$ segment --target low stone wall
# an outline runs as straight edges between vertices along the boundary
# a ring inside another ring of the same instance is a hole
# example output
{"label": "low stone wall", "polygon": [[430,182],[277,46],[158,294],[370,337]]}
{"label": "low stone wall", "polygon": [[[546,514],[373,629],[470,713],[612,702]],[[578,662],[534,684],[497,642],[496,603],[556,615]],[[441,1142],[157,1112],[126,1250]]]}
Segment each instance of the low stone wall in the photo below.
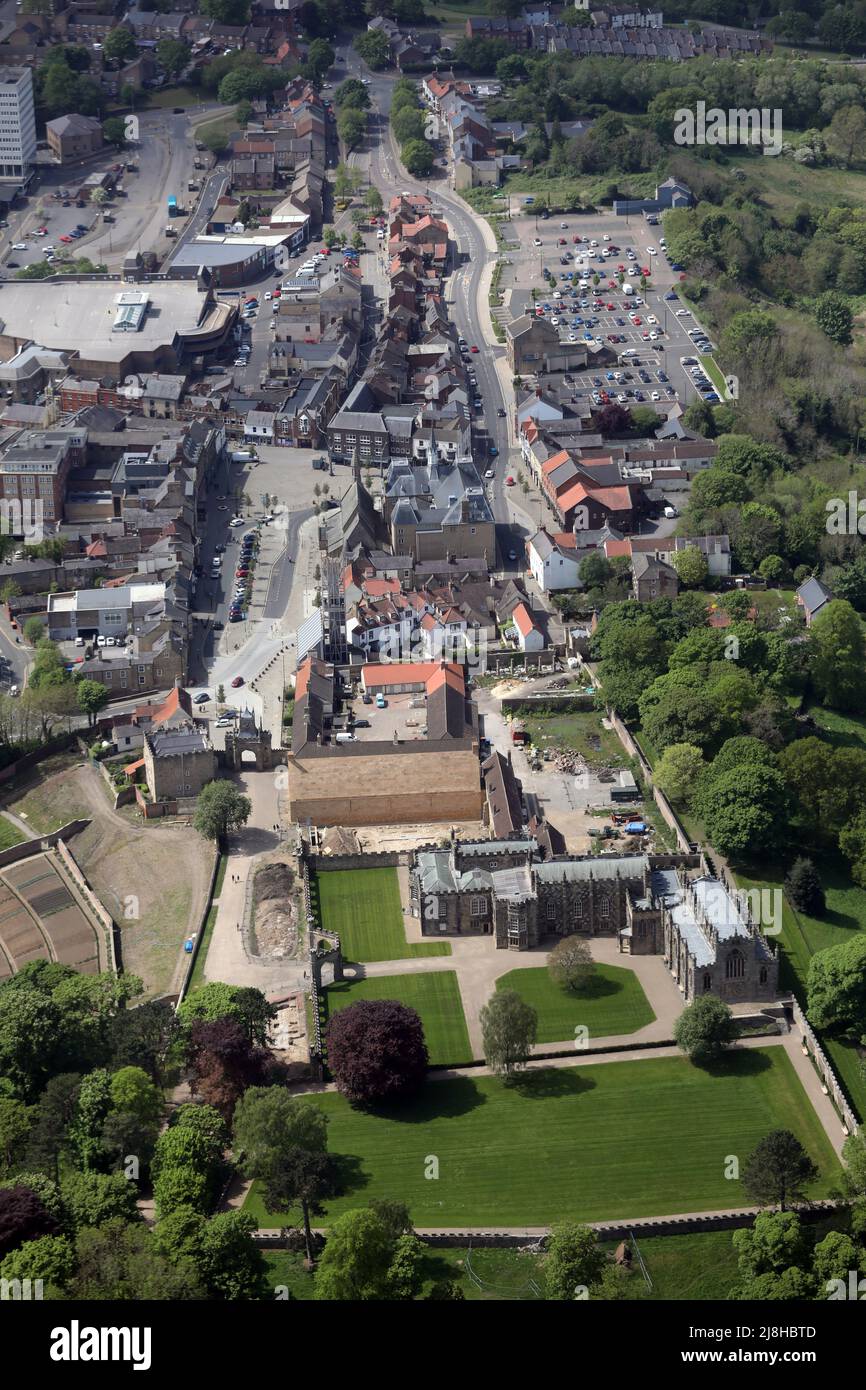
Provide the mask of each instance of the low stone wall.
{"label": "low stone wall", "polygon": [[54,846],[61,841],[71,838],[85,829],[90,823],[90,819],[78,819],[67,823],[58,829],[47,834],[34,837],[0,852],[0,867],[19,861],[44,850],[46,846]]}

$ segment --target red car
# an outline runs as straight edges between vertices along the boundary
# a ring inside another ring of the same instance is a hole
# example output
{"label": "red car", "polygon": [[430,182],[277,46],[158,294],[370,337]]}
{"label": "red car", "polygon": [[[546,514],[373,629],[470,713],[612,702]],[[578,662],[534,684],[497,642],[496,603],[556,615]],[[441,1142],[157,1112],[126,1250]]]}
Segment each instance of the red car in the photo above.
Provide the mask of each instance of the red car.
{"label": "red car", "polygon": [[248,577],[249,571],[246,567],[242,567],[235,570],[235,578],[239,579]]}
{"label": "red car", "polygon": [[607,303],[606,308],[608,311],[612,311],[616,308],[615,307],[614,303],[611,302]]}
{"label": "red car", "polygon": [[475,345],[473,345],[470,349],[470,353],[476,354],[479,352],[479,348]]}
{"label": "red car", "polygon": [[643,331],[641,334],[641,338],[644,340],[649,341],[650,335],[648,331]]}
{"label": "red car", "polygon": [[67,235],[63,235],[58,238],[62,243],[71,244],[73,239]]}
{"label": "red car", "polygon": [[642,323],[642,320],[640,316],[634,315],[632,320],[635,326],[639,327]]}
{"label": "red car", "polygon": [[650,276],[651,272],[650,268],[646,266],[641,266],[641,272],[642,276],[646,277]]}
{"label": "red car", "polygon": [[514,486],[515,482],[514,478],[512,476],[508,476],[505,481],[505,485],[509,487]]}
{"label": "red car", "polygon": [[241,687],[244,683],[244,679],[240,676],[236,676],[231,682],[231,688],[237,688]]}
{"label": "red car", "polygon": [[566,238],[560,237],[557,242],[557,245],[561,246],[565,246],[568,244]]}
{"label": "red car", "polygon": [[572,244],[579,244],[581,241],[581,237],[578,233],[572,236]]}

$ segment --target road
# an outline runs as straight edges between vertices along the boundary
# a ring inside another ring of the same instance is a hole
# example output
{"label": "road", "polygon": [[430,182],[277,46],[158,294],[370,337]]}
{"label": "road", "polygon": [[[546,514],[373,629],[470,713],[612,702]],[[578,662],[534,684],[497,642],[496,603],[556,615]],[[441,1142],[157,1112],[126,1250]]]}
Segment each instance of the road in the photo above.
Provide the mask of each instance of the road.
{"label": "road", "polygon": [[[484,403],[484,435],[479,437],[480,453],[486,452],[485,442],[499,450],[490,496],[497,527],[497,542],[503,568],[519,569],[521,560],[507,561],[510,549],[522,556],[524,539],[536,529],[536,522],[507,492],[504,480],[520,466],[520,450],[511,442],[509,420],[514,414],[513,398],[508,400],[496,362],[505,358],[505,348],[492,342],[486,300],[490,271],[499,253],[488,246],[480,220],[447,186],[445,170],[437,165],[436,176],[424,183],[409,176],[402,167],[390,132],[389,117],[395,74],[373,73],[352,49],[345,64],[347,75],[367,80],[372,102],[366,160],[371,182],[377,186],[387,204],[390,197],[404,190],[428,195],[447,223],[454,246],[453,268],[447,290],[450,315],[460,335],[480,349],[471,359],[478,381],[478,392]],[[478,460],[486,466],[488,458]]]}

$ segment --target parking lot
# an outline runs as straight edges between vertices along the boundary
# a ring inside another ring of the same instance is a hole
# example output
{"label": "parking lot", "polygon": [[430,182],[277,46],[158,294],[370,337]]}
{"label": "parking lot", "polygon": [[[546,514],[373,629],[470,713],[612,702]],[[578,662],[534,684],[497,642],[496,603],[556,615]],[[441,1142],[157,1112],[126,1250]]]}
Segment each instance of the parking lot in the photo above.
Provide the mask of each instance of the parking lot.
{"label": "parking lot", "polygon": [[[56,187],[44,187],[34,199],[32,209],[24,218],[17,219],[17,229],[3,228],[0,248],[9,251],[4,266],[12,271],[50,259],[49,250],[58,259],[67,256],[73,259],[88,256],[88,240],[95,231],[103,231],[101,210],[88,199],[76,199],[77,182],[68,182],[70,176],[67,172],[67,182]],[[123,178],[133,178],[119,163],[109,167],[117,175],[121,189]],[[85,171],[78,171],[78,179],[83,179]],[[91,172],[93,166],[88,166],[86,172]],[[130,157],[128,162],[134,165],[134,160]]]}
{"label": "parking lot", "polygon": [[[690,370],[712,348],[687,305],[680,300],[677,292],[681,274],[666,259],[662,226],[645,225],[642,218],[589,217],[573,214],[542,216],[513,207],[512,221],[502,226],[508,260],[499,283],[513,319],[524,313],[535,314],[557,327],[563,343],[600,342],[619,355],[634,354],[631,361],[622,363],[623,381],[614,382],[615,368],[597,366],[565,375],[564,381],[574,383],[578,397],[589,397],[593,405],[605,404],[605,398],[664,407],[677,399],[686,404],[700,393]],[[701,335],[699,348],[690,333]]]}
{"label": "parking lot", "polygon": [[355,718],[354,732],[357,741],[391,741],[396,737],[401,741],[425,738],[427,726],[426,701],[423,695],[404,693],[386,696],[386,708],[378,708],[373,697],[370,704],[364,704],[359,696],[353,703]]}

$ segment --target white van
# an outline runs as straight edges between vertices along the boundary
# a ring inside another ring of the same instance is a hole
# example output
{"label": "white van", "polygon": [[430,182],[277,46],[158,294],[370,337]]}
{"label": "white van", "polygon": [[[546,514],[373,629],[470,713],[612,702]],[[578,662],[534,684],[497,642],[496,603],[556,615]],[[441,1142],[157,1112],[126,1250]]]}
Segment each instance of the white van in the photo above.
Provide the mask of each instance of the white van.
{"label": "white van", "polygon": [[345,733],[338,733],[335,738],[335,742],[338,744],[344,744],[356,741],[356,736],[352,733],[343,732]]}

